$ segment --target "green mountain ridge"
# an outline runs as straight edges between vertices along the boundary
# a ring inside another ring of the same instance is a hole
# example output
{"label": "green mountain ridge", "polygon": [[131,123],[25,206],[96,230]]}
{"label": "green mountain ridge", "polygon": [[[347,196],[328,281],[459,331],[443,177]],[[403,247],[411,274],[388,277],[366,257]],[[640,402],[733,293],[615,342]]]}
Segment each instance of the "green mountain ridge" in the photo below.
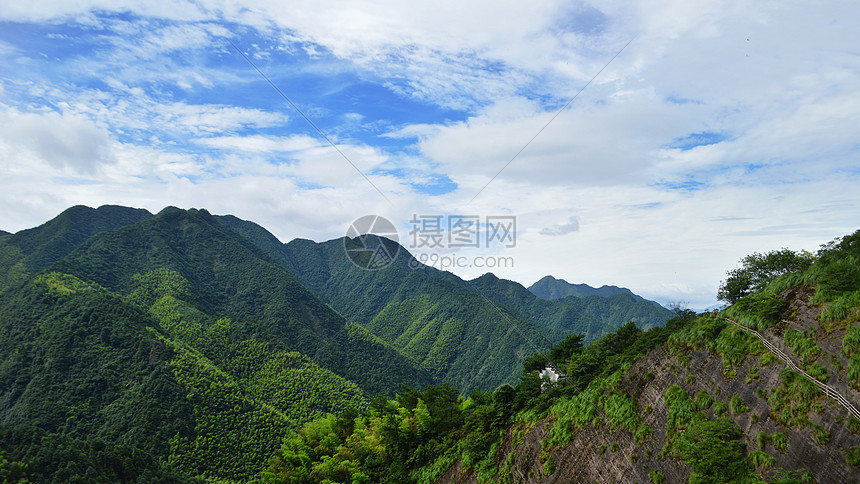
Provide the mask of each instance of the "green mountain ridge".
{"label": "green mountain ridge", "polygon": [[[523,361],[565,339],[576,331],[594,339],[622,324],[624,304],[637,302],[619,295],[582,303],[540,300],[517,283],[487,276],[471,281],[428,267],[411,268],[406,250],[386,269],[368,272],[351,264],[344,251],[359,242],[345,238],[319,243],[299,238],[285,245],[259,225],[230,216],[215,216],[204,210],[167,207],[154,215],[145,210],[105,205],[96,209],[78,206],[68,209],[42,226],[0,236],[0,480],[107,482],[132,478],[138,482],[245,481],[277,479],[278,472],[260,473],[283,457],[283,444],[319,421],[343,423],[342,436],[355,430],[349,419],[383,407],[396,392],[409,408],[410,422],[394,432],[413,439],[444,435],[464,395],[480,396],[482,390],[507,392],[521,377]],[[384,461],[386,442],[376,441],[371,453]],[[380,421],[368,421],[365,437],[373,439]],[[600,312],[615,312],[608,320]],[[482,449],[483,441],[468,444]]]}
{"label": "green mountain ridge", "polygon": [[[364,271],[354,266],[346,257],[344,248],[358,242],[343,238],[321,243],[298,239],[286,244],[285,259],[289,269],[310,289],[351,320],[363,325],[382,338],[390,342],[466,393],[474,387],[469,378],[483,382],[478,388],[490,390],[502,383],[515,383],[520,363],[506,354],[497,357],[487,353],[476,353],[474,345],[467,347],[453,345],[454,341],[483,341],[475,338],[491,338],[491,345],[522,356],[543,351],[572,332],[583,333],[589,341],[615,329],[632,319],[645,328],[661,325],[672,316],[671,312],[650,302],[619,293],[608,298],[595,296],[548,301],[538,298],[516,282],[499,279],[491,274],[467,282],[450,273],[422,266],[417,270],[409,265],[410,256],[404,247],[397,248],[399,255],[392,264],[379,271]],[[487,362],[498,362],[503,378],[485,374]],[[518,344],[499,343],[498,335],[513,338]]]}
{"label": "green mountain ridge", "polygon": [[346,256],[345,247],[357,247],[358,241],[342,238],[317,244],[307,240],[295,240],[285,245],[284,256],[290,271],[318,296],[347,317],[393,345],[415,360],[434,375],[437,381],[446,381],[466,392],[473,387],[492,389],[502,383],[516,381],[521,358],[544,349],[564,336],[563,332],[550,330],[533,321],[516,316],[507,308],[496,304],[471,290],[465,282],[453,274],[428,267],[411,268],[407,251],[403,247],[392,264],[378,271],[368,271],[356,267]]}
{"label": "green mountain ridge", "polygon": [[808,253],[768,255],[753,260],[777,260],[778,266],[745,264],[744,271],[730,271],[728,276],[762,276],[755,288],[745,288],[732,305],[719,314],[680,310],[665,326],[643,331],[631,323],[584,346],[580,336],[568,338],[549,352],[568,376],[555,382],[539,376],[537,367],[526,366],[517,387],[503,386],[493,392],[473,391],[466,400],[457,397],[456,390],[440,387],[407,392],[390,401],[376,401],[360,414],[319,419],[290,434],[270,464],[272,482],[479,483],[519,483],[616,482],[765,483],[857,482],[860,478],[860,418],[845,405],[860,406],[860,235],[859,231],[824,245],[814,257]]}
{"label": "green mountain ridge", "polygon": [[[32,425],[60,439],[130,446],[182,473],[212,479],[247,479],[259,472],[287,432],[312,418],[366,406],[370,395],[398,391],[404,384],[422,386],[431,381],[429,376],[391,346],[343,318],[308,292],[287,272],[249,241],[202,210],[167,209],[152,217],[136,210],[137,222],[124,216],[111,223],[91,223],[74,230],[79,213],[101,215],[104,209],[68,210],[40,228],[2,237],[0,274],[16,274],[0,294],[0,426],[14,429]],[[39,460],[28,449],[0,447],[7,462]],[[126,472],[142,464],[133,452],[116,464]],[[48,268],[32,277],[22,266],[34,269],[56,259]],[[60,468],[46,471],[55,480],[67,472]],[[163,471],[158,464],[147,471],[156,475]]]}
{"label": "green mountain ridge", "polygon": [[545,328],[533,321],[516,317],[510,311],[473,292],[463,280],[450,273],[426,267],[417,270],[409,266],[408,252],[403,247],[394,247],[399,254],[392,264],[379,271],[368,271],[358,268],[347,258],[345,249],[359,242],[343,238],[318,243],[305,239],[296,239],[283,245],[266,230],[253,223],[228,216],[220,220],[251,240],[300,280],[303,285],[350,320],[366,328],[404,353],[434,375],[435,381],[447,381],[466,391],[476,386],[491,389],[504,382],[514,382],[519,372],[520,359],[532,353],[544,350],[551,344],[562,339],[565,332]]}
{"label": "green mountain ridge", "polygon": [[[568,298],[561,301],[542,301],[516,282],[507,281],[503,283],[517,288],[517,298],[505,297],[508,287],[491,287],[478,281],[465,281],[451,273],[424,266],[411,267],[408,250],[389,241],[391,251],[399,254],[392,264],[379,271],[365,271],[355,266],[346,256],[346,247],[357,247],[357,241],[341,238],[319,243],[305,239],[296,239],[285,244],[257,224],[228,215],[215,217],[251,241],[272,259],[297,277],[302,284],[349,320],[362,326],[400,350],[432,373],[437,381],[448,381],[467,393],[477,383],[480,388],[491,389],[504,382],[514,383],[518,375],[519,360],[531,353],[543,351],[572,331],[584,333],[587,341],[613,330],[632,319],[645,328],[664,323],[673,314],[655,303],[647,302],[634,295],[632,299],[615,295],[606,300],[596,296],[582,299]],[[434,303],[428,306],[428,296]]]}
{"label": "green mountain ridge", "polygon": [[78,205],[66,210],[56,217],[38,227],[22,230],[16,233],[0,236],[0,290],[23,283],[29,276],[37,273],[65,256],[92,236],[102,231],[116,229],[151,218],[152,214],[145,210],[111,205],[102,206],[96,209]]}
{"label": "green mountain ridge", "polygon": [[[362,334],[361,328],[351,328],[341,316],[306,290],[294,277],[248,240],[220,222],[207,211],[168,210],[149,220],[111,232],[98,233],[51,269],[76,275],[86,280],[92,280],[119,293],[130,292],[134,275],[161,268],[174,270],[188,280],[193,289],[188,301],[205,313],[258,322],[291,348],[318,358],[320,364],[363,386],[370,393],[392,393],[405,384],[417,384],[430,381],[418,371],[408,369],[411,363],[403,359],[394,374],[373,370],[363,359],[364,353],[377,354],[385,348],[384,343]],[[390,349],[388,360],[402,358]]]}
{"label": "green mountain ridge", "polygon": [[24,264],[29,273],[35,273],[59,260],[92,236],[103,231],[114,230],[152,218],[152,214],[145,210],[111,205],[105,205],[95,209],[78,205],[66,210],[53,219],[38,227],[17,232],[7,240],[7,244],[19,248],[25,256]]}

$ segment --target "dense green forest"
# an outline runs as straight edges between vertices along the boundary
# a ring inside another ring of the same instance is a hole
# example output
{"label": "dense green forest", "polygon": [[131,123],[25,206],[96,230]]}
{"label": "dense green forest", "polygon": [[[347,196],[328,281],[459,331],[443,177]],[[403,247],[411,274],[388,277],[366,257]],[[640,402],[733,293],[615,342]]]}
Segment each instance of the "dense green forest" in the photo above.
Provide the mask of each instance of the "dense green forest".
{"label": "dense green forest", "polygon": [[0,307],[3,318],[0,350],[5,356],[0,367],[0,383],[4,392],[3,425],[12,428],[30,426],[67,438],[130,446],[169,463],[172,469],[194,476],[240,479],[255,475],[288,430],[318,416],[366,406],[366,396],[358,386],[313,363],[309,358],[289,349],[260,324],[235,322],[226,318],[215,319],[200,312],[181,299],[185,282],[177,273],[161,270],[136,278],[140,285],[127,296],[119,296],[94,283],[87,283],[74,276],[55,272],[39,275],[21,290],[3,296]]}
{"label": "dense green forest", "polygon": [[521,357],[539,351],[544,351],[572,332],[584,334],[587,342],[634,320],[643,329],[663,324],[672,316],[670,311],[628,293],[549,301],[538,298],[518,283],[501,280],[490,274],[472,281],[465,281],[450,273],[424,266],[412,267],[407,249],[397,246],[398,256],[391,265],[377,271],[365,271],[352,265],[344,250],[360,242],[344,238],[321,243],[299,239],[283,245],[258,225],[231,217],[222,217],[223,222],[242,234],[296,276],[304,285],[351,321],[363,326],[419,363],[439,381],[447,381],[467,393],[473,388],[490,390],[503,383],[517,383]]}
{"label": "dense green forest", "polygon": [[287,269],[296,275],[303,284],[351,321],[361,325],[417,362],[439,382],[446,381],[466,392],[473,388],[492,389],[504,382],[514,383],[518,377],[520,360],[525,355],[544,350],[563,338],[566,332],[549,328],[490,300],[470,289],[463,280],[452,274],[429,267],[410,268],[408,254],[404,248],[399,249],[400,254],[391,265],[377,271],[366,271],[354,266],[347,257],[344,249],[360,242],[346,239],[338,239],[322,243],[299,239],[279,247],[279,256]]}
{"label": "dense green forest", "polygon": [[188,477],[136,447],[131,445],[120,445],[95,439],[82,440],[55,433],[49,433],[39,428],[26,426],[13,429],[0,427],[0,482],[7,483],[48,482],[112,484],[117,483],[166,484],[201,484],[202,480]]}
{"label": "dense green forest", "polygon": [[[127,473],[146,467],[154,476],[184,475],[215,479],[246,480],[258,474],[288,431],[322,415],[366,408],[369,396],[381,393],[391,395],[405,384],[423,386],[432,378],[397,350],[359,326],[348,323],[247,241],[204,211],[167,209],[155,216],[120,207],[94,209],[72,208],[41,227],[0,238],[0,271],[5,277],[0,296],[0,423],[10,436],[22,434],[32,426],[45,434],[45,442],[85,442],[116,461],[116,472]],[[46,461],[34,453],[37,441],[12,440],[0,447],[7,465],[38,481],[80,472],[55,459]],[[96,458],[91,475],[111,481],[109,469],[101,469]],[[99,223],[77,223],[89,214]]]}
{"label": "dense green forest", "polygon": [[[695,373],[679,380],[680,367],[668,372],[679,383],[661,387],[664,428],[654,428],[647,423],[655,409],[641,406],[638,396],[625,390],[629,386],[641,388],[656,379],[654,371],[643,371],[634,364],[645,357],[675,361],[688,368],[693,354],[715,354],[721,363],[719,378],[738,379],[745,360],[751,358],[764,368],[777,358],[747,333],[727,323],[720,315],[682,310],[664,326],[643,331],[631,323],[584,346],[582,335],[569,337],[549,352],[526,359],[518,385],[504,385],[492,392],[474,391],[465,399],[449,387],[430,386],[423,391],[408,389],[393,400],[377,398],[363,411],[319,419],[290,434],[270,464],[268,479],[279,482],[435,482],[457,463],[468,482],[514,482],[518,447],[502,449],[507,437],[516,441],[540,423],[546,431],[540,444],[539,473],[547,478],[557,471],[553,453],[568,446],[590,428],[629,434],[634,442],[627,467],[642,459],[642,476],[655,483],[667,482],[663,469],[647,464],[682,462],[689,482],[814,482],[815,476],[806,466],[817,464],[814,455],[786,460],[779,457],[797,432],[809,431],[815,445],[827,447],[838,424],[845,428],[840,443],[853,442],[853,446],[830,450],[844,454],[835,471],[845,482],[860,477],[860,420],[836,418],[830,430],[812,421],[825,413],[825,395],[791,369],[782,370],[776,388],[757,388],[781,432],[747,435],[740,425],[750,426],[754,423],[744,415],[751,410],[742,396],[719,392],[720,387],[693,392]],[[749,287],[725,313],[762,332],[779,324],[783,316],[790,316],[792,299],[801,287],[814,290],[813,304],[826,308],[820,314],[821,324],[844,332],[840,350],[829,359],[838,363],[838,355],[849,361],[841,375],[852,389],[860,389],[860,325],[860,231],[824,246],[815,257],[796,253],[781,270],[767,271],[752,263],[741,277],[760,276],[758,287]],[[802,357],[804,369],[828,382],[828,371],[816,361],[825,354],[810,335],[788,329],[784,332],[785,344]],[[568,376],[557,383],[539,380],[538,371],[549,362],[565,370]],[[585,450],[599,454],[620,452],[618,443]],[[756,381],[759,366],[751,366],[746,384]],[[736,284],[737,273],[730,272],[722,288]],[[789,468],[775,465],[778,459]]]}
{"label": "dense green forest", "polygon": [[[290,435],[272,461],[269,473],[283,482],[377,482],[381,483],[432,482],[458,460],[475,469],[485,479],[499,479],[509,474],[497,467],[495,455],[506,429],[515,422],[540,419],[559,407],[587,394],[591,408],[585,410],[588,422],[594,417],[605,392],[613,392],[613,383],[626,366],[660,344],[664,344],[672,333],[690,323],[694,315],[684,313],[667,324],[644,332],[631,323],[583,347],[581,336],[569,338],[546,355],[538,354],[527,361],[517,386],[504,385],[492,392],[475,390],[464,400],[453,387],[431,385],[422,391],[408,389],[393,400],[377,398],[362,412],[317,420]],[[554,362],[565,367],[569,375],[562,385],[550,385],[537,375],[551,356],[557,357]],[[618,397],[612,401],[621,407],[615,420],[618,425],[637,425],[623,407],[630,403]]]}

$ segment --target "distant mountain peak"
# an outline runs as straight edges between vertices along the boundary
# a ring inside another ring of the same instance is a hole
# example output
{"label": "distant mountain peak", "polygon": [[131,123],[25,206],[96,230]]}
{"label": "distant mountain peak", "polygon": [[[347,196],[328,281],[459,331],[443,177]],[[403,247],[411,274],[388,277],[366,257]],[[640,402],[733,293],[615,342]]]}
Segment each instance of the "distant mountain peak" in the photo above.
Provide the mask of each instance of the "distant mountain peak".
{"label": "distant mountain peak", "polygon": [[148,210],[112,205],[103,205],[95,209],[82,205],[77,205],[67,209],[52,219],[37,227],[19,231],[9,238],[8,243],[20,249],[26,258],[23,262],[29,272],[35,273],[64,257],[92,236],[103,231],[114,230],[154,217]]}
{"label": "distant mountain peak", "polygon": [[183,210],[175,206],[166,206],[161,210],[156,214],[158,215],[162,215],[160,214],[166,213]]}
{"label": "distant mountain peak", "polygon": [[475,281],[482,281],[487,280],[491,281],[495,280],[499,280],[499,279],[495,274],[491,272],[487,272],[476,278],[472,280]]}
{"label": "distant mountain peak", "polygon": [[582,297],[591,296],[609,297],[618,294],[627,294],[632,296],[639,301],[645,299],[635,294],[627,288],[610,285],[604,285],[598,288],[593,287],[587,284],[575,284],[567,282],[566,280],[547,275],[528,288],[528,290],[540,298],[548,300],[558,299],[570,296]]}

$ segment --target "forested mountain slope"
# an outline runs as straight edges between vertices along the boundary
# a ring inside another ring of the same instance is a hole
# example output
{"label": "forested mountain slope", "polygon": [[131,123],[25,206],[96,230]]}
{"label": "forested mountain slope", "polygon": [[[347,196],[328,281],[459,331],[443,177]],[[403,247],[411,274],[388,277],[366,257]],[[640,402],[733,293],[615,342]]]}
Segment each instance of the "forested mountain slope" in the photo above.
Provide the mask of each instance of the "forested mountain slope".
{"label": "forested mountain slope", "polygon": [[[393,401],[375,401],[360,415],[318,420],[289,436],[271,464],[271,476],[281,482],[470,482],[528,483],[607,482],[767,482],[771,483],[850,482],[860,481],[860,420],[856,408],[860,403],[860,231],[825,245],[815,256],[785,250],[746,258],[742,269],[730,271],[721,293],[735,302],[721,314],[681,312],[664,326],[642,331],[631,323],[583,347],[581,338],[571,337],[544,355],[527,359],[521,380],[516,387],[503,386],[491,393],[473,392],[467,400],[457,399],[456,390],[431,387],[422,392],[407,392]],[[556,383],[539,380],[538,369],[551,360],[570,375]],[[783,352],[802,373],[780,359]],[[826,394],[817,385],[829,386]]]}
{"label": "forested mountain slope", "polygon": [[[252,243],[204,211],[168,209],[155,216],[141,216],[139,222],[130,224],[123,209],[119,220],[85,224],[94,235],[84,241],[56,234],[78,233],[67,212],[43,227],[24,232],[33,242],[22,256],[3,261],[6,274],[32,254],[52,252],[59,259],[38,275],[25,271],[0,294],[0,432],[0,475],[46,480],[77,478],[80,467],[93,481],[112,482],[111,476],[135,474],[152,476],[150,482],[199,476],[209,479],[248,479],[258,474],[288,431],[313,418],[365,407],[370,396],[379,392],[390,394],[406,385],[424,386],[431,377],[389,345],[359,326],[350,324],[303,288],[288,272],[272,261]],[[95,445],[94,453],[86,455],[49,450],[24,435],[44,434],[43,441]],[[7,245],[16,234],[2,236]]]}
{"label": "forested mountain slope", "polygon": [[[533,327],[541,336],[526,335],[531,345],[514,349],[522,355],[545,349],[550,342],[556,342],[571,332],[584,334],[588,342],[632,320],[645,329],[662,324],[673,314],[653,303],[620,293],[606,298],[595,296],[548,301],[538,298],[516,282],[498,279],[491,273],[472,281],[465,281],[449,273],[425,267],[417,270],[409,266],[409,255],[404,248],[393,264],[379,271],[365,271],[353,266],[344,254],[344,244],[353,242],[339,239],[319,244],[305,240],[295,240],[286,245],[288,267],[303,283],[335,308],[420,361],[429,369],[453,384],[467,391],[474,387],[463,372],[486,367],[487,354],[474,354],[473,347],[455,348],[458,359],[446,370],[446,356],[440,356],[440,348],[460,339],[472,341],[478,336],[474,333],[465,334],[460,326],[518,337]],[[486,383],[478,388],[491,389],[503,382],[514,383],[517,370],[509,372],[505,379],[489,378],[484,374],[471,372],[472,378]],[[499,329],[491,323],[500,320],[508,323]],[[491,320],[480,326],[471,321],[484,321],[489,314]],[[517,361],[504,357],[511,365],[518,366]]]}
{"label": "forested mountain slope", "polygon": [[492,389],[504,382],[516,382],[522,357],[545,349],[562,338],[565,333],[546,328],[474,292],[456,275],[425,266],[409,267],[409,255],[403,247],[391,265],[376,271],[367,271],[354,266],[346,256],[344,245],[359,244],[349,239],[338,239],[318,244],[304,240],[295,240],[285,245],[285,253],[291,270],[308,287],[349,319],[358,323],[418,361],[440,381],[448,382],[464,391],[474,388]]}
{"label": "forested mountain slope", "polygon": [[[194,476],[244,478],[257,474],[288,430],[316,416],[367,404],[363,392],[355,385],[322,368],[297,352],[292,352],[260,326],[207,316],[182,300],[185,284],[179,274],[161,270],[139,277],[138,287],[129,296],[120,296],[92,283],[87,283],[71,275],[52,272],[38,276],[19,290],[9,291],[0,298],[0,394],[4,395],[0,409],[0,423],[7,428],[36,428],[59,439],[92,440],[136,449],[145,455],[168,463],[170,468]],[[20,460],[28,454],[25,448],[10,448],[0,447],[10,461]],[[119,460],[118,466],[134,466],[136,462]]]}
{"label": "forested mountain slope", "polygon": [[303,285],[350,320],[363,326],[416,361],[439,382],[446,381],[466,391],[474,387],[492,389],[504,382],[516,382],[522,357],[543,350],[563,338],[565,332],[547,328],[540,324],[512,313],[509,308],[496,304],[471,290],[463,280],[452,274],[421,265],[411,266],[409,254],[404,248],[391,246],[400,253],[392,264],[380,270],[370,271],[356,267],[346,255],[346,247],[357,247],[358,241],[342,238],[320,243],[300,238],[283,245],[264,229],[253,223],[227,216],[218,219],[244,236],[299,279]]}
{"label": "forested mountain slope", "polygon": [[[490,273],[472,281],[465,281],[451,273],[414,263],[406,249],[389,242],[398,255],[392,264],[378,271],[367,271],[354,266],[346,255],[345,248],[356,246],[357,242],[343,238],[320,243],[298,238],[284,245],[259,225],[230,216],[218,218],[244,236],[294,274],[304,285],[350,320],[359,323],[418,361],[440,381],[447,381],[467,392],[478,383],[478,388],[491,389],[503,382],[516,382],[520,357],[545,349],[571,332],[582,333],[587,342],[634,320],[642,329],[661,325],[673,315],[670,311],[618,287],[616,292],[606,287],[591,292],[608,296],[568,297],[554,301],[540,299],[516,282],[499,279]],[[491,351],[479,350],[485,343]]]}
{"label": "forested mountain slope", "polygon": [[[189,282],[188,303],[204,313],[259,323],[291,349],[316,358],[318,363],[359,384],[370,393],[392,393],[405,384],[421,384],[430,381],[414,365],[358,327],[349,326],[343,318],[310,293],[288,272],[273,261],[253,244],[205,211],[172,209],[164,211],[154,218],[117,230],[97,234],[50,269],[96,282],[115,292],[127,295],[133,288],[136,275],[163,268],[175,271]],[[374,361],[367,358],[372,354],[381,357]]]}

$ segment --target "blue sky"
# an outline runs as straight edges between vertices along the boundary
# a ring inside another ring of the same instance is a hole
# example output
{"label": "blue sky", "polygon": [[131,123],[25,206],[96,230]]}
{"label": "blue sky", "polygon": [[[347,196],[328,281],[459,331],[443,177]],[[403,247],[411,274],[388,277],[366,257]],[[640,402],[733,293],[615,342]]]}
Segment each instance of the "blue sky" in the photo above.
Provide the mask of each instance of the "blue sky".
{"label": "blue sky", "polygon": [[[158,1],[144,3],[91,0],[79,2],[6,2],[0,8],[0,226],[10,232],[40,224],[70,205],[115,203],[158,210],[167,205],[229,213],[261,223],[284,241],[297,237],[325,240],[342,236],[353,219],[380,213],[400,226],[405,240],[414,214],[516,216],[517,246],[456,251],[463,256],[509,256],[515,264],[493,272],[529,285],[547,273],[574,282],[622,285],[650,298],[702,307],[713,303],[718,282],[745,254],[784,247],[813,250],[821,243],[858,229],[858,127],[860,123],[860,35],[851,20],[860,17],[860,6],[846,0],[822,4],[707,1],[549,2],[523,5],[481,1],[388,2]],[[347,156],[345,160],[232,46],[236,46]],[[547,127],[549,120],[606,65],[598,77]],[[461,266],[453,271],[471,279],[487,269]],[[545,126],[545,130],[496,177],[492,178]],[[606,63],[632,38],[630,45],[607,67]]]}

